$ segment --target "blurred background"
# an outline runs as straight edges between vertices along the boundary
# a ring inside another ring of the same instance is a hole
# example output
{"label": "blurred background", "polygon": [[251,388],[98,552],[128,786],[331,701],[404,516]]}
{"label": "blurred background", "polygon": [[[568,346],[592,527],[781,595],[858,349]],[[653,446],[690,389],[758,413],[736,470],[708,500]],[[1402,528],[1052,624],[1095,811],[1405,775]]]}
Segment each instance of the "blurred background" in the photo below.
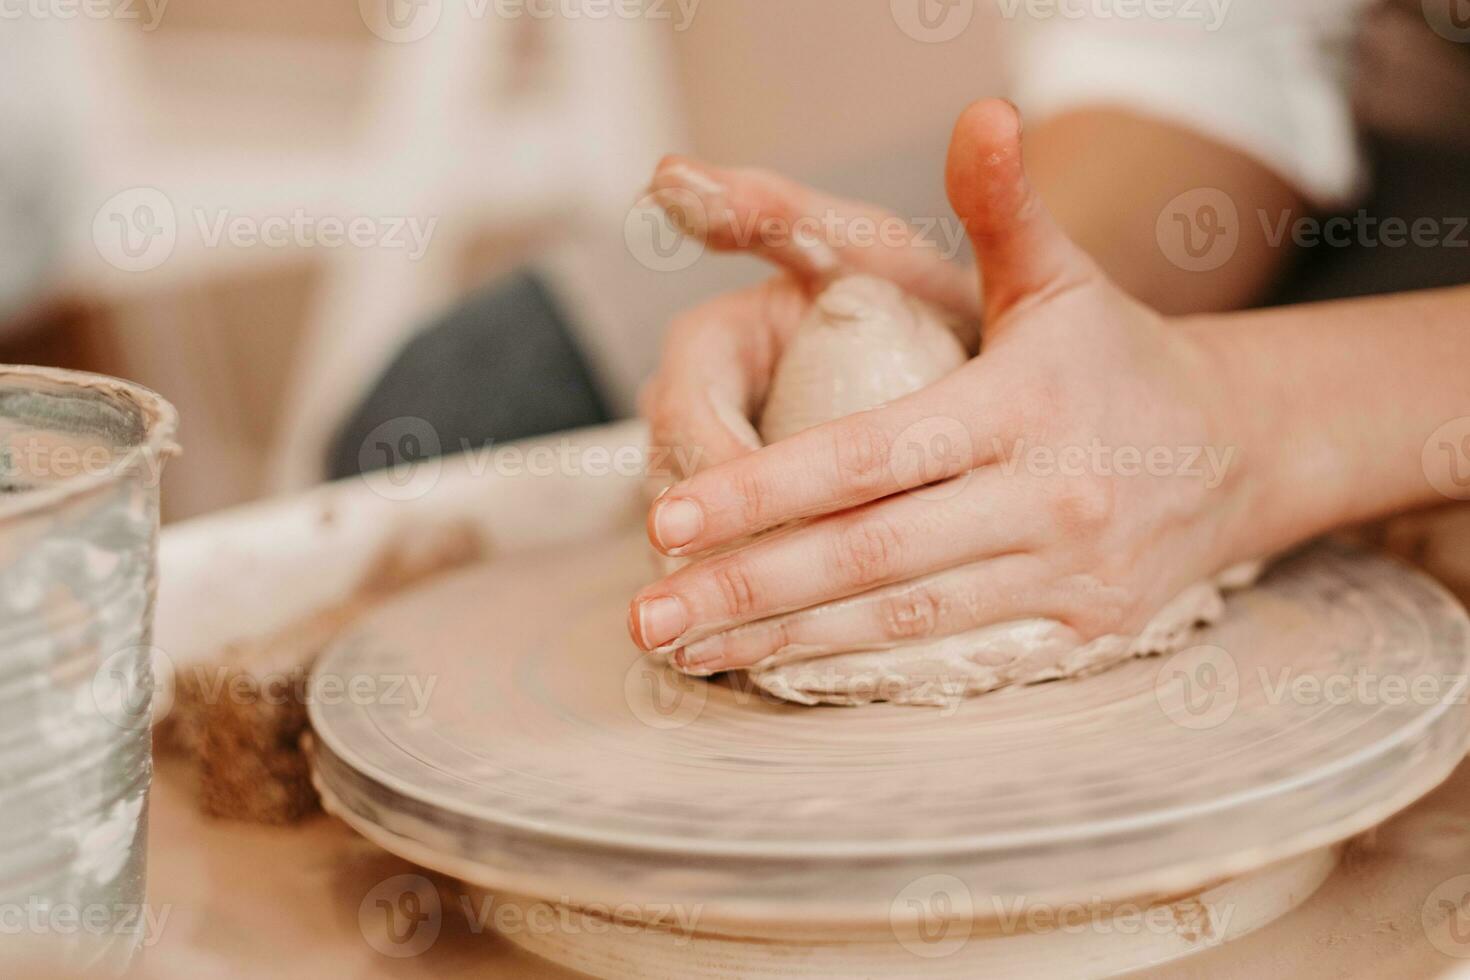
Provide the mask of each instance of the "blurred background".
{"label": "blurred background", "polygon": [[[0,361],[73,367],[122,376],[157,389],[181,409],[185,454],[165,477],[165,520],[175,520],[402,460],[404,452],[445,453],[631,416],[669,319],[684,307],[768,273],[753,259],[686,253],[640,195],[661,155],[686,152],[719,164],[767,167],[833,193],[946,222],[942,164],[953,119],[976,97],[1014,94],[1037,133],[1036,87],[1066,94],[1051,110],[1116,102],[1276,159],[1249,124],[1275,119],[1276,156],[1329,174],[1342,192],[1312,203],[1455,229],[1470,199],[1470,16],[1463,0],[1210,0],[1179,0],[1179,23],[1105,17],[1113,1],[849,0],[469,0],[0,0]],[[1388,249],[1356,238],[1348,247],[1285,247],[1294,273],[1276,303],[1464,282],[1463,252],[1445,245]],[[1130,194],[1095,194],[1067,160],[1061,179],[1116,253],[1114,226],[1137,225],[1152,252],[1159,206],[1177,192],[1117,163],[1128,155],[1077,145],[1075,157]],[[1219,34],[1182,16],[1214,10],[1230,25]],[[1029,18],[1047,34],[1039,47],[1015,43]],[[1096,30],[1084,49],[1067,32]]]}
{"label": "blurred background", "polygon": [[[474,298],[498,290],[564,307],[561,328],[593,333],[576,340],[588,363],[559,373],[531,360],[520,374],[531,384],[586,386],[582,409],[522,424],[519,435],[630,414],[669,315],[695,298],[762,274],[754,261],[702,258],[678,275],[662,275],[630,252],[625,235],[635,202],[662,153],[691,152],[720,163],[760,165],[909,214],[945,214],[940,176],[950,123],[970,99],[999,90],[998,43],[982,8],[960,43],[914,43],[886,5],[834,0],[642,1],[636,4],[526,0],[290,0],[25,0],[0,22],[0,362],[56,364],[122,376],[158,389],[181,409],[185,454],[167,474],[165,519],[174,520],[350,472],[359,407],[397,354],[433,325],[458,318],[482,336],[498,327],[476,319]],[[436,385],[432,370],[413,383]]]}

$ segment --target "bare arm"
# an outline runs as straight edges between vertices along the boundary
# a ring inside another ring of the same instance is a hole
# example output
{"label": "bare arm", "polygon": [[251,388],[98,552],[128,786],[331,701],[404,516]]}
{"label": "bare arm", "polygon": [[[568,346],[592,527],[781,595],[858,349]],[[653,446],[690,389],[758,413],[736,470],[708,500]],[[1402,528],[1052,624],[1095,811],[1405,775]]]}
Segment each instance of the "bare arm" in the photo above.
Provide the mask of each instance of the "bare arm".
{"label": "bare arm", "polygon": [[[1256,217],[1265,212],[1274,225],[1284,213],[1303,214],[1304,201],[1286,182],[1251,157],[1171,123],[1103,106],[1056,115],[1027,130],[1026,139],[1027,166],[1034,185],[1061,227],[1124,290],[1163,313],[1180,314],[1240,309],[1260,300],[1291,259],[1290,239],[1273,247]],[[1161,246],[1155,229],[1160,214],[1177,195],[1204,188],[1222,191],[1236,206],[1241,233],[1239,243],[1228,263],[1213,271],[1189,272],[1172,261]]]}
{"label": "bare arm", "polygon": [[1233,420],[1228,438],[1238,446],[1249,485],[1235,538],[1237,554],[1266,553],[1337,527],[1456,497],[1470,498],[1470,478],[1458,469],[1470,455],[1470,286],[1450,289],[1187,319],[1180,326],[1209,351],[1219,377],[1214,390],[1229,403],[1218,410]]}

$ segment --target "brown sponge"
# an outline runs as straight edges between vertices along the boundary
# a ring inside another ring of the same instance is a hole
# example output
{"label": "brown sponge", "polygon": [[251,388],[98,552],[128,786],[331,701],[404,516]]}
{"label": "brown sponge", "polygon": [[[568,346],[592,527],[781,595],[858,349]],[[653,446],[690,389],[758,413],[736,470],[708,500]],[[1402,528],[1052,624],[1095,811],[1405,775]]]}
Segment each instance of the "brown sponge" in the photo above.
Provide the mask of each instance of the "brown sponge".
{"label": "brown sponge", "polygon": [[173,707],[156,733],[160,748],[178,751],[197,762],[201,808],[210,815],[267,824],[289,824],[320,809],[299,740],[307,728],[306,690],[311,665],[339,634],[368,610],[395,593],[441,573],[484,558],[487,552],[478,529],[471,524],[454,524],[399,534],[380,554],[347,598],[264,636],[228,644],[210,661],[180,665],[175,669]]}

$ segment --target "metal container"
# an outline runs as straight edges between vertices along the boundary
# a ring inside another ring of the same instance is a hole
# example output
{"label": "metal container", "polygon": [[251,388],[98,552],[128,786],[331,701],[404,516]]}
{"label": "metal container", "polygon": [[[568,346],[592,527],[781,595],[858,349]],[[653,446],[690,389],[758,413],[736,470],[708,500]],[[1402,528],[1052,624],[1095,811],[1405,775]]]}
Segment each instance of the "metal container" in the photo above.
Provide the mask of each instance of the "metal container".
{"label": "metal container", "polygon": [[151,773],[152,621],[161,469],[173,452],[177,418],[172,406],[151,391],[104,376],[0,364],[0,967],[19,956],[72,971],[122,973],[145,938],[145,856],[147,796]]}

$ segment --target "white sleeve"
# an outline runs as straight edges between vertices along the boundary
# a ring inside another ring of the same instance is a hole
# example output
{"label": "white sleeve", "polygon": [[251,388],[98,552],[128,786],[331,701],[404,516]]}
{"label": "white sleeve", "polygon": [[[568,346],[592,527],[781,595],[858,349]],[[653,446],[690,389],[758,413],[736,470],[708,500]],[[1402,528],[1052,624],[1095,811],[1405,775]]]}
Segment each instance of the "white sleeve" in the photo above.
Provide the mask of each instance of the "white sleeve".
{"label": "white sleeve", "polygon": [[1003,0],[1014,19],[1014,99],[1032,119],[1087,105],[1111,105],[1175,122],[1255,157],[1318,205],[1329,206],[1345,204],[1364,189],[1365,175],[1350,99],[1354,38],[1370,0]]}

